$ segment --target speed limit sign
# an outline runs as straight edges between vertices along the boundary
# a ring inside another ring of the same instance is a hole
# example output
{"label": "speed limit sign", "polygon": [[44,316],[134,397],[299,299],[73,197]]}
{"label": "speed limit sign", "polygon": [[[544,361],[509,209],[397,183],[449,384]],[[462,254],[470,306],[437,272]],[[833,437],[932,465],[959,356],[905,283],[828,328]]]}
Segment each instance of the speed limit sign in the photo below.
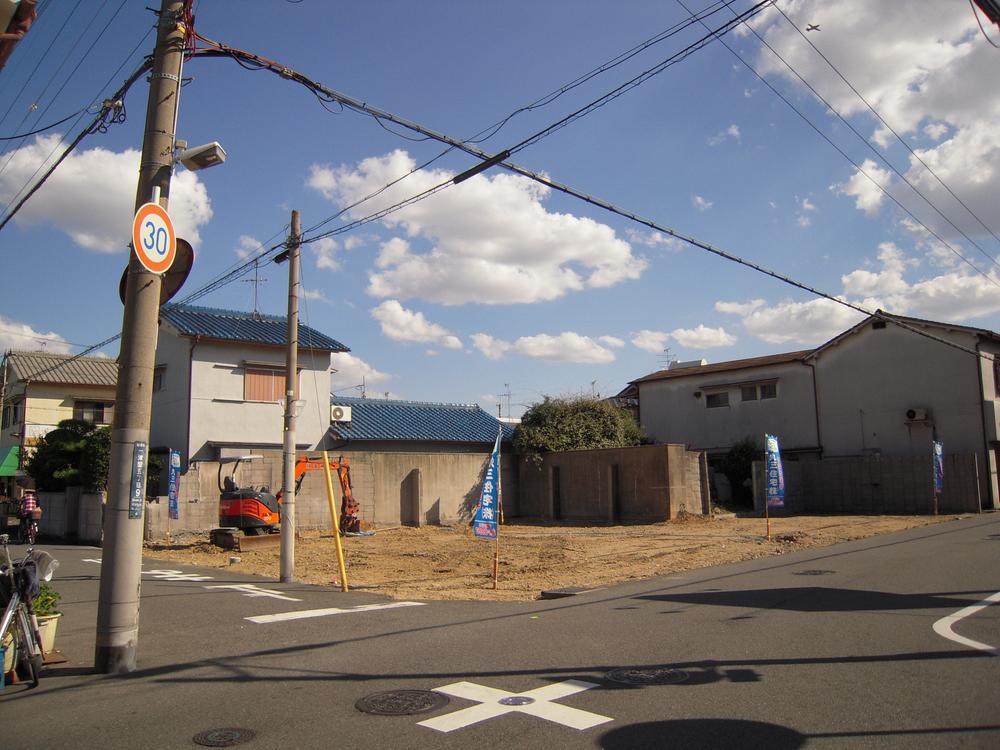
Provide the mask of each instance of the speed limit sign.
{"label": "speed limit sign", "polygon": [[176,253],[176,238],[173,225],[168,212],[157,203],[146,203],[139,208],[134,219],[132,231],[132,241],[135,252],[142,265],[151,272],[161,274],[167,271],[174,261]]}

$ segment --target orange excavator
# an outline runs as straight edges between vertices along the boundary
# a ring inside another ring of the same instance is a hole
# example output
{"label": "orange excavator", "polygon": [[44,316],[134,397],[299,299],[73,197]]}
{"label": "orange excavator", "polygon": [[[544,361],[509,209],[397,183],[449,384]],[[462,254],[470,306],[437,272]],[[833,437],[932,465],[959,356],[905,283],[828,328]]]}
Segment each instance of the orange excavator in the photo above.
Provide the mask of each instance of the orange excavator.
{"label": "orange excavator", "polygon": [[[336,472],[342,489],[342,502],[339,523],[340,534],[353,533],[358,533],[362,531],[361,520],[359,516],[360,506],[353,496],[352,485],[348,460],[344,456],[340,456],[336,461],[332,460],[328,462],[331,472]],[[306,473],[324,469],[324,462],[322,457],[315,457],[301,456],[296,461],[294,471],[295,491],[298,492]],[[279,491],[276,497],[280,505],[283,493]]]}
{"label": "orange excavator", "polygon": [[[272,495],[267,488],[238,488],[231,477],[226,477],[221,488],[219,521],[221,527],[238,528],[247,536],[265,535],[277,532],[280,519],[282,492]],[[331,471],[337,473],[342,491],[342,502],[339,522],[341,534],[362,532],[362,526],[359,514],[360,507],[353,495],[348,459],[341,455],[336,461],[330,460],[328,464]],[[306,473],[324,469],[323,457],[302,456],[297,459],[294,469],[295,491],[299,489]]]}

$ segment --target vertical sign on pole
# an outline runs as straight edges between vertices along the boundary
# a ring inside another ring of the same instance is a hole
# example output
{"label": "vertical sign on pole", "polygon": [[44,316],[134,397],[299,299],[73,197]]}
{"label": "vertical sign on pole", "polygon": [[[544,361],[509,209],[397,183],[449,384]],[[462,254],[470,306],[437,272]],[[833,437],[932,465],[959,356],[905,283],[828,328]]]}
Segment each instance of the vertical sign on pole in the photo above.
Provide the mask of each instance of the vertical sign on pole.
{"label": "vertical sign on pole", "polygon": [[146,468],[147,463],[146,458],[147,444],[142,441],[136,441],[134,445],[128,511],[128,518],[133,519],[142,519],[143,503],[145,498]]}
{"label": "vertical sign on pole", "polygon": [[934,485],[933,490],[933,514],[938,516],[939,510],[939,500],[940,496],[943,491],[943,479],[944,475],[943,458],[943,443],[939,441],[932,441],[933,459],[933,481]]}
{"label": "vertical sign on pole", "polygon": [[769,511],[772,508],[784,508],[784,500],[785,486],[778,437],[771,435],[765,434],[766,472],[766,490],[765,513],[767,521],[767,540],[771,539]]}
{"label": "vertical sign on pole", "polygon": [[178,494],[178,488],[180,472],[180,452],[175,450],[170,450],[169,455],[168,482],[168,515],[171,520],[179,520]]}

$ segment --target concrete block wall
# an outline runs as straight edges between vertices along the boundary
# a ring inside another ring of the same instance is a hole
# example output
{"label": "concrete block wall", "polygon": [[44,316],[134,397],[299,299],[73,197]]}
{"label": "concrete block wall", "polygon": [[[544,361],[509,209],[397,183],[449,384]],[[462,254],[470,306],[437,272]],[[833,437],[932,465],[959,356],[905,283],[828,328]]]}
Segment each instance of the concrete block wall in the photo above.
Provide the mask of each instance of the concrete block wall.
{"label": "concrete block wall", "polygon": [[[786,484],[786,513],[829,513],[906,515],[931,513],[933,507],[932,464],[929,456],[859,456],[830,458],[807,462],[785,461],[783,465]],[[939,500],[939,513],[978,512],[980,505],[977,475],[977,457],[973,454],[961,455],[945,455],[944,470],[944,490]],[[754,464],[755,508],[763,514],[763,461]]]}
{"label": "concrete block wall", "polygon": [[[378,527],[406,524],[450,524],[467,519],[478,500],[483,475],[489,454],[463,453],[370,452],[352,451],[343,454],[351,469],[352,491],[361,508],[362,519]],[[146,539],[163,539],[167,532],[204,531],[218,526],[219,462],[196,462],[182,475],[179,488],[179,520],[168,520],[168,501],[164,495],[146,504],[145,530]],[[331,528],[324,471],[306,473],[296,495],[296,519],[298,528]],[[281,488],[282,464],[280,451],[262,453],[262,459],[240,463],[234,479],[239,486],[267,487],[275,493]],[[506,513],[517,513],[518,479],[516,462],[512,456],[501,455],[501,470]],[[335,512],[340,513],[342,493],[338,477],[333,473]],[[223,464],[222,476],[228,476],[233,464]],[[330,454],[331,460],[337,460],[340,454]]]}
{"label": "concrete block wall", "polygon": [[101,545],[103,537],[103,517],[105,497],[100,494],[80,494],[77,523],[77,538],[79,542],[84,544]]}
{"label": "concrete block wall", "polygon": [[524,458],[520,465],[520,516],[557,520],[604,521],[611,522],[633,520],[662,521],[675,517],[680,511],[701,515],[708,506],[702,493],[706,483],[702,481],[700,454],[686,450],[683,445],[652,445],[628,448],[575,451],[544,454],[540,463]]}

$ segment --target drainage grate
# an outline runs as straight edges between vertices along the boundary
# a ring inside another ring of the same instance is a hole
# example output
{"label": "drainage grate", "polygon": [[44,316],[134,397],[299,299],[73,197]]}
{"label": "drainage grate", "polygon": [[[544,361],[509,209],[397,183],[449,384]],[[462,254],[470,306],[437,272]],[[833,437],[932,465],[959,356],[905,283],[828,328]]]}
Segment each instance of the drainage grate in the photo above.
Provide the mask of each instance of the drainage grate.
{"label": "drainage grate", "polygon": [[793,573],[794,575],[805,576],[818,576],[834,574],[837,572],[832,570],[815,569],[810,570],[806,570],[800,571]]}
{"label": "drainage grate", "polygon": [[209,747],[231,747],[252,740],[255,736],[255,731],[249,729],[237,728],[220,728],[203,731],[199,733],[192,738],[196,744]]}
{"label": "drainage grate", "polygon": [[605,675],[607,679],[619,683],[633,685],[655,685],[676,684],[686,681],[690,675],[685,671],[668,667],[626,667],[610,671]]}
{"label": "drainage grate", "polygon": [[441,693],[427,690],[397,690],[378,693],[363,697],[356,701],[355,706],[360,711],[371,714],[393,716],[411,715],[435,710],[448,704],[450,699]]}

